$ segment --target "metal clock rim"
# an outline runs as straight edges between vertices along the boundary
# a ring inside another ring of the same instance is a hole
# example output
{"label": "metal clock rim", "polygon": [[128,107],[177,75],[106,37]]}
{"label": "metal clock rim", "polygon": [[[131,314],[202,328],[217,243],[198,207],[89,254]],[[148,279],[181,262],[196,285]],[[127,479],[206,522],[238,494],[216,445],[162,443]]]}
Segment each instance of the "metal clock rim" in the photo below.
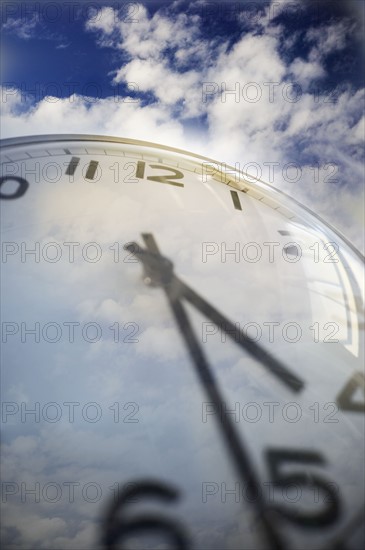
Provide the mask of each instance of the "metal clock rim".
{"label": "metal clock rim", "polygon": [[[52,142],[73,141],[88,141],[93,142],[102,141],[110,143],[156,148],[172,153],[189,156],[194,159],[213,163],[217,165],[222,165],[222,162],[186,150],[166,145],[148,141],[107,135],[89,134],[41,134],[37,135],[29,135],[12,138],[8,138],[0,140],[0,149],[16,146],[32,145],[46,141]],[[284,198],[309,214],[330,230],[343,241],[356,255],[361,261],[365,263],[365,257],[340,230],[335,227],[326,220],[294,198],[283,191],[274,187],[261,179],[255,177],[255,182],[251,181],[247,184],[255,187],[256,182],[263,186],[267,191],[279,194]],[[225,167],[235,172],[236,168],[229,165]]]}

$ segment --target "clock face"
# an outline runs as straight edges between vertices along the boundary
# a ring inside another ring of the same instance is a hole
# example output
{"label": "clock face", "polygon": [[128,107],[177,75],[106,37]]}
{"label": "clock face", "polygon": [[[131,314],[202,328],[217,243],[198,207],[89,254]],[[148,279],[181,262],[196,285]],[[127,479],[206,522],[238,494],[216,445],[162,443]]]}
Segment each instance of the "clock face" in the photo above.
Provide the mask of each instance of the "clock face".
{"label": "clock face", "polygon": [[278,191],[211,160],[170,148],[142,142],[90,136],[44,136],[3,141],[1,162],[2,272],[2,402],[3,542],[7,548],[184,548],[201,549],[334,548],[358,549],[364,542],[364,373],[363,260],[347,241],[314,215]]}

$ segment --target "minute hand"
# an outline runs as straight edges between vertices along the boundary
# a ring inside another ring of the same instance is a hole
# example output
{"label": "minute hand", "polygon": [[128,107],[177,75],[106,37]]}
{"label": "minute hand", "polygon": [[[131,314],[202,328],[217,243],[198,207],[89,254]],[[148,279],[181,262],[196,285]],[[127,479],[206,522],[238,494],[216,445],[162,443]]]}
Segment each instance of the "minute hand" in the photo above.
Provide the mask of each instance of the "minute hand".
{"label": "minute hand", "polygon": [[304,386],[304,382],[258,343],[249,337],[233,323],[192,289],[174,275],[174,283],[179,289],[179,295],[188,301],[222,330],[234,341],[264,366],[273,374],[294,391],[299,392]]}
{"label": "minute hand", "polygon": [[157,286],[165,287],[171,300],[178,300],[184,298],[192,304],[197,309],[219,327],[233,340],[247,352],[256,359],[266,368],[292,390],[298,392],[303,389],[304,383],[298,376],[291,371],[280,361],[267,351],[259,344],[246,335],[221,313],[187,285],[180,280],[173,272],[173,266],[172,262],[160,254],[159,250],[155,241],[151,234],[142,234],[143,238],[148,250],[142,249],[137,243],[131,243],[124,248],[131,252],[143,263],[146,274],[151,283]]}

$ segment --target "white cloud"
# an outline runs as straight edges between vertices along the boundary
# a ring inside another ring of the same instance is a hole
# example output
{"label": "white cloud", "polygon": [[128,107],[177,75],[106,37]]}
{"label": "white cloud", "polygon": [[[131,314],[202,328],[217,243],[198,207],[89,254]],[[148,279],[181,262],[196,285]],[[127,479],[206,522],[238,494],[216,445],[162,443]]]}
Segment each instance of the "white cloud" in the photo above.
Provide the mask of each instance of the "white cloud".
{"label": "white cloud", "polygon": [[172,72],[166,63],[150,59],[139,59],[137,58],[121,68],[116,75],[114,79],[114,83],[125,82],[133,82],[137,83],[139,91],[144,92],[153,92],[157,100],[168,106],[173,105],[183,99],[189,107],[189,91],[193,86],[196,88],[199,81],[199,73],[192,71],[187,71],[183,73]]}
{"label": "white cloud", "polygon": [[[15,36],[20,39],[28,41],[32,39],[43,40],[50,40],[60,43],[55,47],[58,49],[67,48],[69,44],[63,34],[49,30],[47,27],[47,21],[48,15],[47,10],[43,13],[40,5],[35,4],[29,7],[30,12],[28,12],[21,7],[21,9],[17,11],[23,15],[19,18],[15,18],[9,17],[1,26],[2,32]],[[7,14],[6,9],[4,12],[5,18]],[[32,7],[34,8],[34,12],[31,16],[32,11]]]}
{"label": "white cloud", "polygon": [[39,17],[36,13],[30,18],[17,18],[19,19],[10,18],[2,25],[2,29],[23,39],[28,40],[34,37],[36,34],[37,27],[39,30],[40,22]]}
{"label": "white cloud", "polygon": [[70,43],[62,43],[56,46],[56,49],[66,49],[71,45],[71,41]]}
{"label": "white cloud", "polygon": [[54,544],[54,539],[59,537],[64,534],[67,527],[66,522],[61,517],[40,517],[40,515],[34,512],[30,513],[22,514],[22,518],[21,527],[19,524],[19,510],[17,506],[6,505],[3,511],[7,517],[7,528],[16,530],[20,535],[20,541],[21,547],[31,544],[43,549],[52,548],[57,548]]}
{"label": "white cloud", "polygon": [[346,47],[349,35],[354,31],[355,25],[346,20],[345,21],[335,22],[330,22],[329,24],[314,28],[308,29],[305,36],[305,40],[311,44],[313,44],[313,48],[309,56],[313,59],[323,58],[335,52],[342,50]]}
{"label": "white cloud", "polygon": [[[112,97],[104,99],[89,99],[75,94],[67,98],[46,98],[34,105],[25,114],[18,116],[17,111],[24,106],[24,97],[18,92],[10,94],[5,90],[6,102],[3,106],[2,131],[3,138],[22,135],[71,132],[76,133],[97,133],[120,136],[126,135],[137,138],[145,135],[145,139],[152,141],[158,136],[161,143],[172,140],[176,143],[183,144],[183,129],[179,121],[173,119],[167,107],[163,105],[150,105],[142,108],[139,100],[131,103],[130,98]],[[52,120],[51,129],[49,121]]]}
{"label": "white cloud", "polygon": [[113,46],[126,52],[133,58],[148,59],[161,59],[168,48],[175,50],[175,54],[182,48],[190,48],[191,52],[197,53],[199,48],[195,41],[200,35],[198,25],[200,21],[198,16],[181,13],[175,14],[172,18],[158,11],[150,17],[146,8],[138,4],[138,20],[130,23],[124,14],[119,14],[117,10],[110,8],[103,8],[91,17],[85,25],[88,30],[97,32],[99,43],[103,45]]}
{"label": "white cloud", "polygon": [[111,34],[115,27],[117,11],[109,7],[105,7],[99,10],[94,9],[89,11],[89,18],[86,24],[86,28],[92,30],[96,30],[101,31],[105,34]]}
{"label": "white cloud", "polygon": [[291,64],[289,70],[293,75],[295,82],[300,83],[298,84],[306,90],[310,84],[317,79],[321,78],[326,76],[326,72],[324,68],[320,63],[316,61],[310,62],[305,61],[297,57]]}

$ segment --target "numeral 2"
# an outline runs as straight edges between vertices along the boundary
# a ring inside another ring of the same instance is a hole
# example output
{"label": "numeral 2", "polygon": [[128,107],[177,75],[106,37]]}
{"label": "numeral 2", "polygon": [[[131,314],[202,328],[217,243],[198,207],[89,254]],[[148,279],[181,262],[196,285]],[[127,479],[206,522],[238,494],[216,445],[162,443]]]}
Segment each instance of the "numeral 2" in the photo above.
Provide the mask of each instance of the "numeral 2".
{"label": "numeral 2", "polygon": [[[170,174],[159,175],[153,176],[147,176],[146,179],[152,181],[168,184],[180,187],[184,187],[183,183],[176,181],[177,180],[183,179],[184,175],[181,171],[173,168],[158,164],[149,165],[149,167],[154,170],[164,170],[170,172]],[[143,161],[138,161],[136,169],[136,178],[140,179],[144,178],[146,163]]]}

